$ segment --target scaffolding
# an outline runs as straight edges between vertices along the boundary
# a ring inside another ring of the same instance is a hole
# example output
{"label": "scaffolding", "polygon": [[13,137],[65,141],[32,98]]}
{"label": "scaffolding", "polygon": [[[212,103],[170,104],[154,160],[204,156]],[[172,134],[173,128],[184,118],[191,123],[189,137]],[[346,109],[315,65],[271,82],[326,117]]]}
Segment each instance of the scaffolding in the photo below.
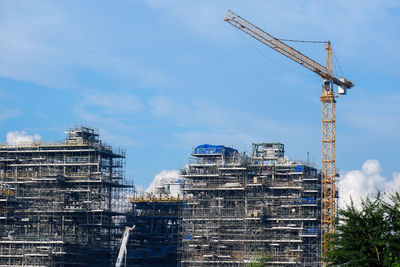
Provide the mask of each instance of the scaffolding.
{"label": "scaffolding", "polygon": [[225,146],[200,145],[194,149],[188,165],[181,173],[181,177],[185,179],[184,191],[185,202],[183,210],[181,231],[182,241],[181,266],[245,266],[264,257],[272,266],[319,266],[320,188],[320,175],[316,168],[304,163],[290,161],[284,157],[284,145],[279,143],[254,143],[251,157]]}
{"label": "scaffolding", "polygon": [[122,204],[123,191],[129,188],[124,181],[124,167],[125,151],[108,146],[100,140],[98,131],[88,127],[76,127],[66,131],[66,140],[61,142],[40,142],[10,145],[0,144],[0,183],[13,192],[12,195],[4,196],[0,199],[1,210],[0,233],[0,266],[10,265],[29,266],[110,266],[123,230],[121,222],[126,215],[118,205]]}
{"label": "scaffolding", "polygon": [[176,267],[178,263],[178,246],[180,243],[180,235],[179,230],[181,219],[181,215],[183,204],[183,200],[182,196],[170,196],[166,195],[158,196],[150,195],[145,197],[134,197],[131,199],[132,205],[132,215],[127,219],[129,225],[135,225],[135,230],[132,234],[128,243],[127,266],[133,266],[150,267],[155,266]]}

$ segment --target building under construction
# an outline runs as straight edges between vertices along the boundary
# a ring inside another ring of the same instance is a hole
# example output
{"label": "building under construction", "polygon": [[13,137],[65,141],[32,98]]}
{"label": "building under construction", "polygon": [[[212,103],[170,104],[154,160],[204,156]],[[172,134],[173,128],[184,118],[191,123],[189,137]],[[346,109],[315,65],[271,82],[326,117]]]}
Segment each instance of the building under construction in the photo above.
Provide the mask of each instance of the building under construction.
{"label": "building under construction", "polygon": [[182,245],[181,266],[244,266],[248,263],[259,260],[263,260],[274,266],[319,266],[320,216],[320,175],[315,168],[308,164],[291,161],[284,157],[284,145],[279,143],[253,144],[251,157],[225,146],[202,145],[194,149],[188,165],[180,174],[185,180],[184,197],[189,198],[184,205],[182,220]]}
{"label": "building under construction", "polygon": [[181,221],[181,215],[183,204],[183,200],[182,196],[170,196],[166,195],[160,196],[149,195],[144,197],[132,197],[132,216],[128,217],[128,221],[129,225],[135,225],[134,232],[131,234],[127,248],[127,266],[133,266],[150,267],[154,266],[175,267],[178,265],[178,248],[180,244],[180,234],[179,229]]}
{"label": "building under construction", "polygon": [[122,232],[117,226],[124,215],[118,207],[121,191],[127,187],[124,183],[124,162],[125,154],[123,150],[113,148],[100,141],[98,131],[85,127],[77,127],[67,131],[66,141],[49,143],[41,142],[11,145],[5,144],[0,146],[0,181],[3,188],[0,200],[0,265],[37,266],[109,266]]}

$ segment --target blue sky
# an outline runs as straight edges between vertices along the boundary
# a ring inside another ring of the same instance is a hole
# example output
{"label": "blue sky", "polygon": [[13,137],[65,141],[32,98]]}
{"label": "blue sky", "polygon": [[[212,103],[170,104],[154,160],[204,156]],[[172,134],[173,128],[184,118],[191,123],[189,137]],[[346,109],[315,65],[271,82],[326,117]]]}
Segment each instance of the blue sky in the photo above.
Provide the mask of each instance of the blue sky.
{"label": "blue sky", "polygon": [[[134,177],[136,184],[146,186],[160,171],[184,168],[193,147],[201,143],[223,144],[249,151],[253,142],[284,142],[288,157],[305,161],[307,151],[312,161],[320,162],[320,130],[321,106],[318,96],[322,82],[316,75],[247,36],[223,21],[226,11],[230,9],[276,37],[306,40],[331,40],[335,54],[346,77],[356,84],[349,94],[338,99],[337,110],[337,168],[342,171],[358,170],[369,159],[377,159],[382,169],[382,175],[388,179],[400,170],[398,152],[400,148],[400,69],[397,64],[400,60],[400,1],[341,1],[210,1],[173,0],[69,1],[6,1],[0,1],[0,141],[5,142],[7,132],[25,130],[29,135],[40,134],[43,140],[63,140],[65,128],[83,124],[97,128],[108,143],[125,148],[127,152],[126,177]],[[293,44],[294,47],[324,64],[325,51],[322,44]]]}

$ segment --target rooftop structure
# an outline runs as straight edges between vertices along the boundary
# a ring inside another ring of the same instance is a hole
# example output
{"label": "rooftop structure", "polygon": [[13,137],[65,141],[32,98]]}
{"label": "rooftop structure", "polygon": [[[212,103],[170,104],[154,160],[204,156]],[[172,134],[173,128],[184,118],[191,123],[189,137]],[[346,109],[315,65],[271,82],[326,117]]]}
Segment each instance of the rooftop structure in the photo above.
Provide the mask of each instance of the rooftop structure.
{"label": "rooftop structure", "polygon": [[118,219],[122,219],[124,215],[117,206],[121,190],[128,187],[124,183],[124,162],[125,154],[123,150],[113,148],[100,141],[98,131],[87,127],[76,127],[69,130],[65,141],[59,142],[41,142],[10,145],[6,144],[0,145],[0,183],[13,192],[12,194],[1,198],[2,212],[0,220],[0,265],[39,266],[106,266],[110,265],[113,254],[118,247],[118,240],[123,232],[117,227]]}
{"label": "rooftop structure", "polygon": [[180,174],[185,181],[184,192],[185,202],[182,215],[182,245],[181,266],[243,266],[262,257],[266,257],[272,266],[319,266],[320,190],[320,175],[315,168],[302,163],[292,161],[284,158],[284,144],[276,143],[253,144],[252,158],[234,149],[222,146],[201,145],[194,149],[188,166]]}

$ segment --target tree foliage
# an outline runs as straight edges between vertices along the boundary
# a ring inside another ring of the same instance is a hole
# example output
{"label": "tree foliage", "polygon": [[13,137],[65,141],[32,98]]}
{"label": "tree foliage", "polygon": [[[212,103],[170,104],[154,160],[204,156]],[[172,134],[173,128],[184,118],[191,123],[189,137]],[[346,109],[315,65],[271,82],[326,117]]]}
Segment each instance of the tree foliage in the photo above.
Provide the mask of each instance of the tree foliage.
{"label": "tree foliage", "polygon": [[339,224],[335,233],[332,237],[332,241],[328,244],[331,248],[327,255],[326,261],[332,266],[342,265],[351,266],[400,266],[400,193],[390,194],[386,201],[379,192],[378,194],[370,198],[369,197],[362,201],[361,205],[361,209],[357,209],[352,201],[346,208],[339,210]]}
{"label": "tree foliage", "polygon": [[246,264],[246,267],[258,267],[273,266],[268,263],[270,259],[270,258],[267,253],[266,255],[262,254],[261,254],[253,259],[250,263]]}

